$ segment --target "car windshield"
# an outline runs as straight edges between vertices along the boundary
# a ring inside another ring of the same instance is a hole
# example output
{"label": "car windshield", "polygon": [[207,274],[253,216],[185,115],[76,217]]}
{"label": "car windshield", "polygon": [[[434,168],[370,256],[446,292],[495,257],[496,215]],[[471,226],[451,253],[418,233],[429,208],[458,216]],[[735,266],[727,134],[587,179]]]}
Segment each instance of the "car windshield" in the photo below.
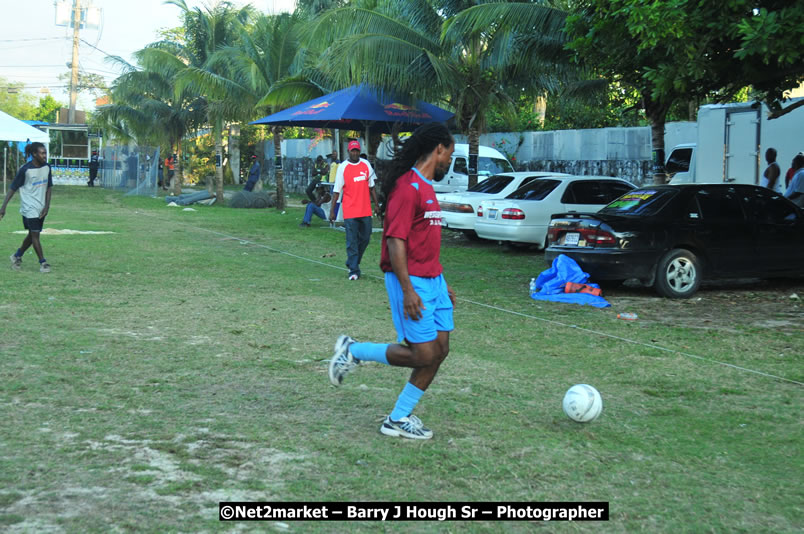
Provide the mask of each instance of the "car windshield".
{"label": "car windshield", "polygon": [[599,211],[599,213],[604,213],[620,215],[628,215],[649,216],[658,213],[667,203],[672,198],[677,194],[677,191],[666,189],[659,190],[646,188],[631,191],[615,200]]}
{"label": "car windshield", "polygon": [[489,176],[505,172],[513,172],[513,169],[511,165],[507,160],[498,158],[493,158],[480,156],[478,159],[478,174],[481,175]]}
{"label": "car windshield", "polygon": [[497,175],[477,183],[476,185],[468,189],[468,191],[473,192],[493,194],[498,193],[504,189],[514,179],[511,176]]}
{"label": "car windshield", "polygon": [[521,187],[510,194],[506,197],[507,199],[526,200],[542,200],[554,190],[561,182],[557,180],[547,179],[536,179]]}

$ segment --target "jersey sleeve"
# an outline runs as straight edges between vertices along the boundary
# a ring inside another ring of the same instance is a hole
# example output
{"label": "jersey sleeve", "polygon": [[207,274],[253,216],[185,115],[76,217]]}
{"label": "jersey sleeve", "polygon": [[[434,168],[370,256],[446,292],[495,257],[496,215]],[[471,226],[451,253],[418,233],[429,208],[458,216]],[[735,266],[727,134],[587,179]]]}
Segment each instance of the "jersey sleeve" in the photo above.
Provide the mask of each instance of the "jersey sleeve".
{"label": "jersey sleeve", "polygon": [[11,184],[9,189],[17,190],[23,186],[25,182],[25,176],[28,166],[27,164],[20,168],[17,174]]}
{"label": "jersey sleeve", "polygon": [[346,165],[342,164],[338,166],[337,170],[333,189],[333,193],[341,193],[343,189],[344,183],[344,171]]}
{"label": "jersey sleeve", "polygon": [[389,200],[385,216],[388,225],[385,231],[386,237],[392,237],[407,240],[412,227],[415,213],[418,196],[416,189],[410,184],[402,184],[394,191]]}

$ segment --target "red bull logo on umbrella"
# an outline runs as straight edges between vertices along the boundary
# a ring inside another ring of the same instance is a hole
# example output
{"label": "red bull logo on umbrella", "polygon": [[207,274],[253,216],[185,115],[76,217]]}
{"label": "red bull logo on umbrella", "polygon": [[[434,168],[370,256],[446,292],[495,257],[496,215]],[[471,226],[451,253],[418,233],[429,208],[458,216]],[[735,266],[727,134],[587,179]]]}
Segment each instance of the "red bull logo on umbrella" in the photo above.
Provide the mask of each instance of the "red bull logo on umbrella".
{"label": "red bull logo on umbrella", "polygon": [[398,103],[392,103],[384,106],[384,110],[387,115],[394,117],[401,117],[417,119],[430,119],[431,115],[414,107]]}
{"label": "red bull logo on umbrella", "polygon": [[291,114],[294,116],[299,115],[314,115],[322,111],[331,106],[330,102],[325,101],[315,104],[314,104],[303,110],[297,111]]}

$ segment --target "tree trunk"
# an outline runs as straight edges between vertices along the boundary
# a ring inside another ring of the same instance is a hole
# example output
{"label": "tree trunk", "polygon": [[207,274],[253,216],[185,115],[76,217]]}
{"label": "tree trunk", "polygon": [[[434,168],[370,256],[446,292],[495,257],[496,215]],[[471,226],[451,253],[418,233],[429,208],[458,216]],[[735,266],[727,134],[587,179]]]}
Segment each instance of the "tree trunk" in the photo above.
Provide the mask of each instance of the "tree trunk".
{"label": "tree trunk", "polygon": [[468,141],[468,152],[469,156],[468,175],[468,187],[470,188],[477,184],[478,180],[478,168],[479,136],[480,134],[478,128],[470,127],[467,133]]}
{"label": "tree trunk", "polygon": [[214,122],[215,157],[216,198],[218,203],[223,203],[223,178],[222,155],[222,132],[223,126],[221,118],[216,118]]}
{"label": "tree trunk", "polygon": [[536,96],[534,104],[534,112],[536,115],[539,126],[543,128],[545,123],[547,102],[547,96],[546,92]]}
{"label": "tree trunk", "polygon": [[176,160],[174,163],[174,195],[178,197],[181,193],[181,187],[183,183],[183,175],[182,152],[182,142],[180,138],[176,145]]}
{"label": "tree trunk", "polygon": [[241,182],[240,177],[240,124],[232,124],[229,129],[229,162],[233,177],[233,182],[238,185]]}
{"label": "tree trunk", "polygon": [[653,178],[653,184],[663,184],[667,183],[667,175],[665,171],[665,156],[664,143],[665,123],[666,115],[670,106],[665,103],[660,103],[652,101],[649,97],[643,97],[644,104],[646,115],[651,125],[652,142]]}
{"label": "tree trunk", "polygon": [[281,211],[285,209],[284,181],[283,172],[281,164],[281,141],[282,127],[276,126],[272,128],[274,143],[274,160],[280,162],[280,165],[276,166],[275,163],[276,191],[276,206],[277,210]]}

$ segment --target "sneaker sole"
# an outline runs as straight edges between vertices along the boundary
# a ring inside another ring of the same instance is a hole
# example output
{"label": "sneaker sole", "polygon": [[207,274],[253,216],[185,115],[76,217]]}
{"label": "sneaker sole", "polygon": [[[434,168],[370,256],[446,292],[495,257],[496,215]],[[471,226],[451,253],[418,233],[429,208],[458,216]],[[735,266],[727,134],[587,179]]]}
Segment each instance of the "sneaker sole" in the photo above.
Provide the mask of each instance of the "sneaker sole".
{"label": "sneaker sole", "polygon": [[336,341],[334,345],[334,351],[333,356],[330,362],[328,370],[329,378],[330,382],[335,386],[340,386],[342,379],[338,380],[334,373],[335,367],[335,354],[339,353],[342,349],[344,345],[348,342],[349,336],[345,335],[341,335]]}
{"label": "sneaker sole", "polygon": [[428,436],[422,436],[410,434],[406,432],[400,431],[393,428],[388,428],[383,424],[380,428],[380,432],[385,435],[393,437],[400,437],[408,439],[425,440],[431,439],[433,436],[432,434]]}

